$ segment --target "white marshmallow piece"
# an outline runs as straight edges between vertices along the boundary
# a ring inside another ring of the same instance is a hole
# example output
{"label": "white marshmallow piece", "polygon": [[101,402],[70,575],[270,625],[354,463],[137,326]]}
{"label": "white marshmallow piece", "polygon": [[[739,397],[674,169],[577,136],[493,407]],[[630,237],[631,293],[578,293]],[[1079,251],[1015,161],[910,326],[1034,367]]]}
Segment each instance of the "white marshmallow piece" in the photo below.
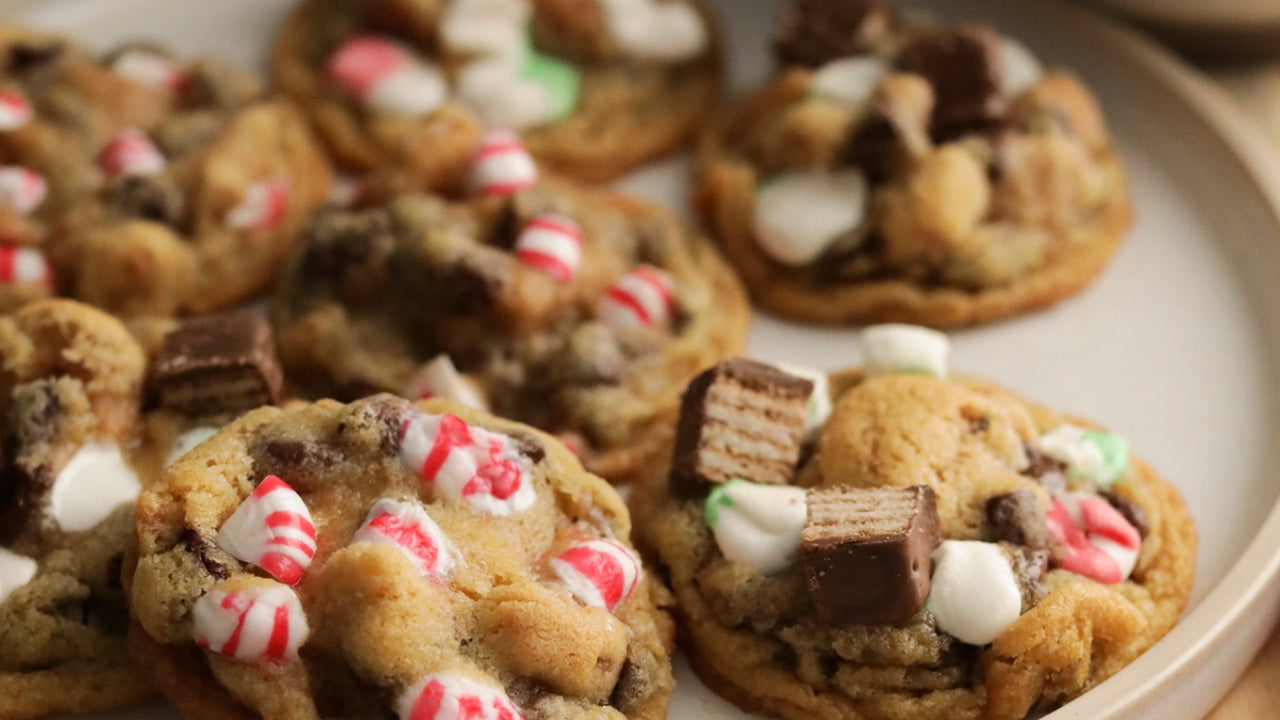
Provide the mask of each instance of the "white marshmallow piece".
{"label": "white marshmallow piece", "polygon": [[537,167],[528,151],[515,133],[508,129],[491,129],[484,134],[473,158],[471,167],[473,192],[488,197],[503,197],[536,185],[538,178]]}
{"label": "white marshmallow piece", "polygon": [[136,474],[126,461],[118,445],[107,442],[93,442],[84,445],[76,452],[55,479],[49,498],[49,512],[62,530],[69,532],[81,532],[95,527],[120,505],[135,501],[141,491],[141,485]]}
{"label": "white marshmallow piece", "polygon": [[641,563],[637,555],[619,542],[609,539],[593,539],[575,544],[550,561],[551,566],[561,580],[585,606],[603,608],[612,611],[632,594],[642,575]]}
{"label": "white marshmallow piece", "polygon": [[885,60],[875,57],[866,56],[843,58],[830,62],[817,69],[811,77],[808,87],[809,93],[851,108],[859,109],[867,105],[876,89],[890,73],[890,66]]}
{"label": "white marshmallow piece", "polygon": [[52,269],[43,253],[36,249],[28,247],[0,246],[0,285],[9,284],[36,284],[51,285],[53,280]]}
{"label": "white marshmallow piece", "polygon": [[1022,600],[1018,583],[1008,560],[997,544],[975,541],[945,540],[933,553],[932,587],[926,606],[935,616],[939,629],[968,644],[981,646],[992,642],[1020,617]]}
{"label": "white marshmallow piece", "polygon": [[670,274],[652,265],[641,265],[619,279],[607,290],[598,307],[598,315],[606,324],[619,329],[631,329],[665,324],[670,317],[674,305],[673,290],[674,281]]}
{"label": "white marshmallow piece", "polygon": [[476,410],[488,411],[487,403],[479,391],[460,374],[447,354],[440,354],[421,368],[411,381],[406,395],[413,399],[441,398],[455,402]]}
{"label": "white marshmallow piece", "polygon": [[138,47],[128,49],[116,56],[111,65],[112,72],[134,82],[151,87],[163,88],[172,92],[177,91],[185,81],[185,74],[177,64],[163,54]]}
{"label": "white marshmallow piece", "polygon": [[29,583],[36,574],[38,569],[38,563],[34,559],[23,556],[4,548],[0,548],[0,604],[4,603],[13,592]]}
{"label": "white marshmallow piece", "polygon": [[179,459],[209,438],[217,434],[220,428],[209,426],[197,426],[182,433],[175,439],[165,462],[166,468],[172,465]]}
{"label": "white marshmallow piece", "polygon": [[1128,444],[1117,435],[1090,430],[1066,423],[1041,436],[1039,443],[1041,452],[1067,465],[1068,475],[1091,478],[1104,487],[1111,487],[1126,473],[1129,462]]}
{"label": "white marshmallow piece", "polygon": [[902,324],[884,324],[867,327],[858,333],[858,340],[863,356],[864,371],[867,377],[889,374],[924,374],[941,378],[946,376],[949,342],[945,334],[928,328]]}
{"label": "white marshmallow piece", "polygon": [[48,186],[46,180],[41,175],[21,166],[8,165],[0,167],[0,203],[9,207],[20,214],[26,215],[35,210],[46,199]]}
{"label": "white marshmallow piece", "polygon": [[732,480],[713,489],[705,502],[704,516],[725,558],[749,565],[761,574],[778,573],[791,565],[799,548],[807,514],[806,491],[800,487],[752,483],[744,480]]}
{"label": "white marshmallow piece", "polygon": [[1001,37],[999,52],[1002,66],[1001,81],[1001,92],[1007,96],[1019,95],[1038,83],[1044,74],[1043,66],[1033,53],[1024,45],[1018,41],[1007,37]]}
{"label": "white marshmallow piece", "polygon": [[9,131],[18,129],[28,124],[34,118],[34,111],[28,100],[18,92],[10,91],[0,91],[0,131]]}
{"label": "white marshmallow piece", "polygon": [[297,585],[316,553],[316,528],[303,498],[279,477],[272,475],[264,479],[223,524],[216,538],[217,545],[236,558],[260,567],[277,580],[289,586]]}
{"label": "white marshmallow piece", "polygon": [[850,169],[832,173],[810,171],[784,173],[762,184],[756,191],[752,222],[757,243],[764,252],[779,263],[791,266],[802,266],[816,260],[835,242],[860,227],[865,220],[869,198],[868,182],[862,172]]}
{"label": "white marshmallow piece", "polygon": [[386,38],[372,35],[361,35],[346,39],[328,60],[326,71],[329,77],[353,96],[372,109],[416,118],[428,115],[445,102],[448,96],[447,81],[440,67],[426,61],[405,45]]}
{"label": "white marshmallow piece", "polygon": [[447,5],[440,22],[440,37],[447,52],[460,55],[490,55],[503,57],[518,63],[526,48],[525,35],[531,12],[529,0],[454,0]]}
{"label": "white marshmallow piece", "polygon": [[424,578],[433,580],[447,577],[456,563],[457,552],[437,523],[432,519],[420,505],[383,498],[376,502],[368,514],[364,523],[354,536],[352,543],[364,542],[390,545],[397,548],[405,555]]}
{"label": "white marshmallow piece", "polygon": [[192,609],[194,639],[198,646],[239,661],[254,663],[283,663],[296,658],[298,649],[309,637],[309,628],[304,611],[295,592],[287,586],[278,583],[267,586],[259,586],[228,592],[215,588],[199,598]]}
{"label": "white marshmallow piece", "polygon": [[287,176],[282,175],[252,183],[244,191],[240,203],[228,210],[223,219],[230,228],[253,230],[269,230],[275,228],[283,219],[288,209],[290,194],[290,184]]}
{"label": "white marshmallow piece", "polygon": [[820,370],[784,363],[774,363],[777,367],[785,373],[810,380],[813,384],[813,390],[807,406],[806,413],[805,434],[809,435],[823,426],[833,410],[833,403],[831,399],[829,377],[827,373]]}
{"label": "white marshmallow piece", "polygon": [[485,685],[452,673],[435,673],[422,678],[407,689],[395,702],[399,720],[524,720],[524,716],[502,689]]}
{"label": "white marshmallow piece", "polygon": [[403,464],[445,499],[463,501],[474,511],[497,516],[508,516],[531,508],[537,498],[527,461],[506,436],[469,425],[456,416],[415,413],[403,422],[400,455]]}
{"label": "white marshmallow piece", "polygon": [[637,59],[668,63],[690,60],[701,54],[708,44],[708,32],[702,18],[691,4],[679,1],[657,2],[650,0],[599,0],[610,32],[624,52]]}

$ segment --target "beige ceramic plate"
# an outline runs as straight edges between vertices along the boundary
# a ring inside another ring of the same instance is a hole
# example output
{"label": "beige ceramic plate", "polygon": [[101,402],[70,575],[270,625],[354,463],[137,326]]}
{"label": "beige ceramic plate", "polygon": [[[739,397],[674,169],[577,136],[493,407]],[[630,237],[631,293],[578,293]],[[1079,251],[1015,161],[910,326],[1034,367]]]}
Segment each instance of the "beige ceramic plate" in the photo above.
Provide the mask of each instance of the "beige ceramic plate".
{"label": "beige ceramic plate", "polygon": [[[924,7],[995,22],[1050,60],[1077,68],[1101,96],[1132,172],[1138,216],[1135,230],[1103,277],[1083,295],[1045,313],[957,335],[953,366],[965,372],[990,376],[1045,404],[1097,419],[1121,432],[1187,495],[1202,534],[1198,581],[1188,616],[1163,642],[1103,686],[1049,716],[1055,720],[1191,720],[1204,715],[1245,667],[1280,611],[1280,535],[1277,389],[1280,379],[1280,178],[1264,140],[1223,97],[1196,74],[1152,45],[1065,2],[1010,0],[933,1]],[[289,3],[275,0],[0,0],[3,18],[71,31],[98,46],[140,34],[177,45],[185,52],[219,52],[245,62],[259,62],[274,26]],[[753,328],[752,349],[759,357],[836,368],[859,361],[850,331],[809,329],[761,317]],[[766,39],[777,4],[772,1],[719,0],[730,33],[736,83],[746,86],[767,71]],[[742,715],[707,692],[681,663],[680,687],[670,715],[682,719],[728,720]],[[685,187],[680,160],[641,172],[625,184],[643,193],[682,206]],[[160,705],[98,716],[102,719],[175,718],[171,710]]]}

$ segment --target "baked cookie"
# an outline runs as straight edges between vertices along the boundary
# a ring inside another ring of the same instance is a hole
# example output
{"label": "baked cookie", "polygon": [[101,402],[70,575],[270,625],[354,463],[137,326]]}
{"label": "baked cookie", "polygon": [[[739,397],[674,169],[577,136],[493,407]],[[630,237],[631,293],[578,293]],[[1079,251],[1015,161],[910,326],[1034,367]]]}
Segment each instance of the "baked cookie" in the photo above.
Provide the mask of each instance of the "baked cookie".
{"label": "baked cookie", "polygon": [[402,188],[452,192],[484,126],[516,127],[538,160],[556,172],[587,182],[604,182],[678,147],[697,130],[716,103],[719,87],[719,52],[709,16],[698,0],[306,0],[294,11],[278,37],[271,64],[279,87],[301,104],[339,162],[353,171],[377,171]]}
{"label": "baked cookie", "polygon": [[923,327],[875,326],[864,339],[865,368],[830,376],[736,360],[713,367],[689,385],[671,458],[632,496],[639,537],[671,584],[694,668],[713,690],[746,710],[795,720],[1012,720],[1065,703],[1115,673],[1171,630],[1189,599],[1196,560],[1196,532],[1183,500],[1114,435],[1025,401],[988,382],[945,376],[945,338]]}
{"label": "baked cookie", "polygon": [[[61,292],[123,315],[204,313],[234,305],[265,289],[274,277],[302,220],[329,195],[331,171],[305,121],[289,103],[265,98],[261,81],[254,74],[207,59],[183,65],[155,46],[126,44],[100,58],[90,57],[64,39],[12,30],[0,32],[0,56],[9,60],[0,76],[0,100],[10,99],[8,126],[0,108],[0,227],[6,227],[5,214],[22,216],[36,228],[13,243],[29,249],[0,251],[0,304],[15,306],[22,300],[52,292],[55,278]],[[39,229],[49,234],[42,257]]]}
{"label": "baked cookie", "polygon": [[293,381],[308,394],[349,400],[383,390],[412,397],[442,396],[562,435],[591,471],[622,483],[668,444],[681,389],[699,369],[740,351],[750,315],[744,292],[709,243],[661,209],[621,196],[540,177],[515,136],[494,130],[475,154],[472,198],[457,203],[435,196],[409,193],[365,210],[321,212],[302,236],[280,284],[273,311],[282,357]]}
{"label": "baked cookie", "polygon": [[674,627],[660,605],[666,593],[647,577],[628,541],[630,520],[621,499],[604,481],[586,472],[564,445],[532,429],[438,399],[417,405],[388,394],[345,405],[329,400],[250,412],[177,462],[138,502],[138,549],[125,574],[135,619],[129,638],[141,665],[188,719],[391,717],[424,720],[468,717],[489,719],[664,718],[673,683],[668,653]]}
{"label": "baked cookie", "polygon": [[781,17],[775,43],[780,65],[774,80],[736,105],[701,147],[695,202],[758,304],[785,317],[820,323],[910,322],[943,328],[988,322],[1050,305],[1081,290],[1101,271],[1129,226],[1130,208],[1124,173],[1094,97],[1076,78],[1062,71],[1046,71],[1025,47],[981,25],[942,26],[907,22],[878,0],[794,0]]}

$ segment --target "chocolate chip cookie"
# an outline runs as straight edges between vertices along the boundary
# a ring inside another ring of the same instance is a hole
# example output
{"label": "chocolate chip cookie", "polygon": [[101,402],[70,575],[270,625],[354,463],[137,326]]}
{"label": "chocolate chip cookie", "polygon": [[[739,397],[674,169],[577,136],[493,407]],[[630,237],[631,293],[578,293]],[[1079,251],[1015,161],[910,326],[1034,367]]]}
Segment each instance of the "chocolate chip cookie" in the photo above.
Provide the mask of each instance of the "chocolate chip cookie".
{"label": "chocolate chip cookie", "polygon": [[431,195],[407,194],[360,210],[322,212],[302,235],[283,278],[272,309],[283,357],[292,381],[310,395],[350,400],[382,390],[411,397],[442,396],[556,433],[580,454],[589,470],[617,482],[626,481],[669,441],[680,390],[698,370],[740,350],[750,315],[744,292],[709,243],[664,211],[639,201],[542,177],[514,135],[490,132],[473,155],[470,199],[457,202]]}
{"label": "chocolate chip cookie", "polygon": [[788,719],[869,720],[1014,720],[1061,705],[1111,676],[1170,631],[1185,607],[1193,584],[1197,536],[1185,503],[1117,436],[1025,401],[988,382],[946,376],[943,345],[932,330],[877,325],[862,342],[867,367],[830,376],[735,359],[704,372],[686,392],[675,449],[633,496],[639,540],[671,583],[693,667],[710,688],[746,710]]}
{"label": "chocolate chip cookie", "polygon": [[392,717],[419,720],[458,718],[553,720],[606,717],[657,720],[664,717],[673,685],[668,650],[673,634],[662,587],[648,578],[628,540],[630,520],[621,499],[604,481],[588,473],[566,447],[545,434],[441,399],[418,403],[380,394],[345,406],[331,400],[251,411],[182,458],[138,501],[136,556],[126,563],[125,578],[134,613],[130,644],[149,675],[188,719]]}
{"label": "chocolate chip cookie", "polygon": [[938,25],[904,19],[878,0],[795,0],[780,17],[775,44],[780,67],[770,83],[738,103],[702,144],[695,202],[760,306],[789,318],[820,323],[910,322],[944,328],[988,322],[1048,306],[1084,289],[1102,270],[1128,228],[1131,212],[1123,169],[1094,97],[1079,80],[1066,71],[1046,70],[1026,47],[982,24]]}
{"label": "chocolate chip cookie", "polygon": [[355,171],[391,175],[403,188],[458,191],[452,184],[484,127],[515,127],[539,161],[559,173],[590,182],[604,182],[682,145],[713,109],[719,89],[719,50],[709,15],[697,0],[322,0],[306,0],[293,12],[277,39],[271,66],[279,86],[302,105],[340,163]]}

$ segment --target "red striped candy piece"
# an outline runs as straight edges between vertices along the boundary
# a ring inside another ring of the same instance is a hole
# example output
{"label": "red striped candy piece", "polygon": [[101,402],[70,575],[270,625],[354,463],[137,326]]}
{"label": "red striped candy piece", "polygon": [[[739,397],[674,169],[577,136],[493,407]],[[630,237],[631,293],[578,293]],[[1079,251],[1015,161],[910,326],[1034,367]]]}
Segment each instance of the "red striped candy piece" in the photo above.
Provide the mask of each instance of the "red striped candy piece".
{"label": "red striped candy piece", "polygon": [[538,179],[538,170],[532,158],[515,132],[504,129],[493,129],[484,134],[472,162],[472,186],[478,194],[488,197],[503,197],[535,185]]}
{"label": "red striped candy piece", "polygon": [[529,221],[521,230],[515,245],[517,259],[524,264],[544,272],[562,282],[569,282],[576,276],[580,268],[582,252],[582,235],[580,226],[571,219],[557,214],[543,214]]}
{"label": "red striped candy piece", "polygon": [[53,285],[53,273],[48,261],[40,251],[30,247],[0,246],[0,285],[17,284],[38,284],[49,286]]}
{"label": "red striped candy piece", "polygon": [[267,477],[224,523],[217,537],[217,544],[236,558],[258,566],[283,583],[293,586],[299,582],[314,556],[316,548],[316,530],[309,511],[301,497],[282,479],[273,475]]}
{"label": "red striped candy piece", "polygon": [[326,68],[327,75],[350,94],[365,104],[375,109],[394,112],[413,117],[422,117],[433,111],[447,100],[448,90],[446,78],[440,68],[423,60],[408,47],[386,38],[370,35],[359,35],[344,41],[330,58]]}
{"label": "red striped candy piece", "polygon": [[348,39],[341,44],[329,59],[326,69],[328,76],[360,99],[366,96],[378,82],[409,64],[412,60],[410,53],[400,44],[373,35],[360,35]]}
{"label": "red striped candy piece", "polygon": [[1107,501],[1097,496],[1084,493],[1070,492],[1052,500],[1047,515],[1047,525],[1054,538],[1064,549],[1058,564],[1062,568],[1107,584],[1123,582],[1131,573],[1140,550],[1141,539],[1137,530]]}
{"label": "red striped candy piece", "polygon": [[35,210],[44,200],[47,194],[47,182],[41,175],[21,166],[0,166],[0,204],[4,204],[20,214],[27,214]]}
{"label": "red striped candy piece", "polygon": [[13,91],[0,91],[0,131],[14,130],[23,127],[31,121],[34,115],[33,109],[28,100],[20,93]]}
{"label": "red striped candy piece", "polygon": [[297,596],[291,588],[278,584],[225,592],[216,588],[199,598],[192,609],[194,639],[198,646],[237,660],[254,663],[281,663],[295,658],[299,647],[307,640],[309,629],[305,614]]}
{"label": "red striped candy piece", "polygon": [[674,305],[673,294],[673,280],[669,274],[651,265],[641,265],[617,281],[606,293],[600,304],[598,314],[609,325],[621,329],[659,325],[667,323]]}
{"label": "red striped candy piece", "polygon": [[443,531],[420,505],[384,498],[375,503],[363,525],[354,537],[353,542],[368,542],[394,545],[408,557],[420,574],[429,579],[446,578],[455,563],[454,551]]}
{"label": "red striped candy piece", "polygon": [[551,565],[555,572],[581,602],[590,607],[601,607],[612,611],[634,591],[642,573],[639,559],[634,552],[617,541],[606,539],[592,539],[574,545],[552,560]]}
{"label": "red striped candy piece", "polygon": [[290,197],[289,180],[284,175],[253,183],[246,188],[239,204],[227,211],[225,221],[228,226],[237,229],[270,230],[279,224],[287,212]]}
{"label": "red striped candy piece", "polygon": [[401,461],[424,482],[433,486],[442,497],[452,500],[461,499],[473,510],[499,516],[506,516],[528,509],[537,499],[526,462],[511,439],[501,434],[470,426],[454,415],[433,415],[418,412],[402,422],[401,437]]}
{"label": "red striped candy piece", "polygon": [[115,57],[111,65],[112,72],[138,84],[165,89],[171,92],[178,92],[188,82],[188,76],[177,64],[163,54],[139,47],[134,47],[122,52]]}
{"label": "red striped candy piece", "polygon": [[97,157],[98,165],[108,177],[113,179],[125,176],[145,176],[158,174],[164,170],[166,163],[165,157],[149,138],[139,130],[134,128],[126,128],[118,133],[106,144]]}
{"label": "red striped candy piece", "polygon": [[397,702],[397,709],[400,720],[523,720],[524,716],[502,689],[481,684],[466,678],[448,673],[437,673],[422,678],[401,695]]}

